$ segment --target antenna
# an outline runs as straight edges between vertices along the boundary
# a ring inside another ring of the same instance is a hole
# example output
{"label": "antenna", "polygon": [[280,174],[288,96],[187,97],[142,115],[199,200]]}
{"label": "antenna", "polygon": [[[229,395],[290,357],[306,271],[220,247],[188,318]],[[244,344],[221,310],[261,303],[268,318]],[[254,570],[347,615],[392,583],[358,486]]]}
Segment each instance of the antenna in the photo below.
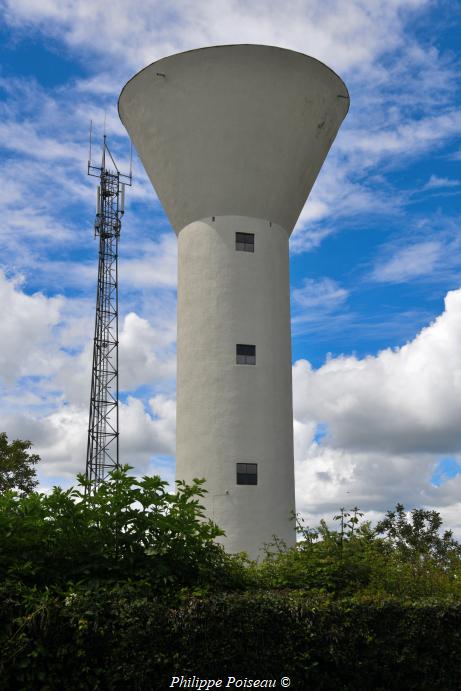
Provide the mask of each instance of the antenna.
{"label": "antenna", "polygon": [[[121,228],[121,218],[124,212],[125,187],[132,185],[132,174],[131,163],[129,176],[121,173],[108,146],[106,132],[103,136],[101,165],[97,166],[92,163],[92,122],[90,122],[90,138],[88,168],[88,175],[99,178],[96,199],[96,217],[94,227],[95,237],[99,237],[99,253],[90,401],[86,469],[86,479],[90,481],[87,491],[91,493],[106,480],[109,473],[119,467],[119,397],[118,364],[118,245]],[[106,163],[114,167],[109,169]]]}
{"label": "antenna", "polygon": [[89,149],[88,164],[88,168],[89,168],[91,163],[92,157],[92,127],[93,123],[91,119],[90,121],[89,134]]}

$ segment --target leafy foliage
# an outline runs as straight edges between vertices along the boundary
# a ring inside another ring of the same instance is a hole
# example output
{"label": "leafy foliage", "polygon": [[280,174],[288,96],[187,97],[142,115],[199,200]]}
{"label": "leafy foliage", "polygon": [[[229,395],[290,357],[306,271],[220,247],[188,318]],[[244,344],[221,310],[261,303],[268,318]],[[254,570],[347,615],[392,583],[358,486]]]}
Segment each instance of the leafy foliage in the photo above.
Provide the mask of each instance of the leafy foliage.
{"label": "leafy foliage", "polygon": [[389,511],[384,520],[373,529],[368,521],[360,523],[363,513],[356,507],[348,511],[343,507],[335,518],[339,523],[339,531],[331,530],[323,520],[317,529],[307,527],[298,519],[298,532],[301,539],[295,549],[283,550],[277,542],[267,547],[266,557],[261,564],[253,566],[251,570],[255,583],[264,588],[293,589],[325,594],[336,599],[359,594],[369,596],[394,596],[413,599],[428,597],[461,597],[461,548],[449,531],[439,534],[442,522],[438,512],[415,509],[408,518],[403,506],[398,504],[395,511]]}
{"label": "leafy foliage", "polygon": [[227,678],[228,674],[243,678],[271,678],[290,677],[292,688],[351,691],[372,689],[378,691],[457,691],[461,686],[461,604],[425,601],[414,604],[391,599],[355,598],[332,603],[323,598],[287,593],[229,593],[189,599],[177,607],[171,607],[124,584],[117,587],[78,591],[65,599],[43,593],[41,605],[31,612],[0,600],[0,689],[61,689],[68,681],[71,689],[127,689],[146,690],[168,688],[172,675],[199,676],[203,678]]}
{"label": "leafy foliage", "polygon": [[447,530],[440,536],[439,531],[442,525],[441,515],[435,511],[420,509],[414,509],[411,513],[411,521],[408,517],[402,504],[398,503],[394,511],[388,511],[385,518],[376,525],[376,533],[386,535],[389,544],[400,554],[403,559],[431,562],[442,567],[449,567],[453,559],[457,559],[461,554],[461,546],[454,540],[452,531]]}
{"label": "leafy foliage", "polygon": [[449,530],[444,532],[438,512],[416,509],[408,514],[400,503],[373,529],[358,507],[338,510],[336,530],[323,521],[313,530],[297,519],[299,543],[290,550],[276,537],[260,563],[250,562],[244,555],[230,556],[214,540],[223,532],[205,517],[199,501],[205,491],[202,480],[180,484],[173,494],[159,477],[133,478],[127,465],[91,494],[82,475],[78,486],[65,491],[56,487],[50,495],[8,489],[0,497],[0,689],[58,689],[70,678],[74,689],[150,689],[168,686],[174,673],[221,678],[224,670],[230,674],[265,678],[286,675],[301,688],[336,689],[458,689],[461,685],[461,672],[456,661],[461,652],[461,548]]}
{"label": "leafy foliage", "polygon": [[15,489],[23,494],[31,493],[37,485],[35,465],[41,458],[36,454],[27,453],[31,446],[31,442],[26,440],[14,440],[9,443],[6,433],[0,433],[0,493]]}
{"label": "leafy foliage", "polygon": [[219,582],[221,588],[235,577],[234,561],[213,540],[223,532],[210,521],[205,519],[199,501],[204,492],[203,482],[197,480],[190,487],[180,482],[176,493],[168,492],[164,481],[157,477],[145,477],[139,480],[129,474],[129,465],[111,474],[111,478],[94,493],[85,493],[86,480],[80,475],[80,486],[65,491],[56,487],[49,496],[35,492],[23,497],[11,491],[0,497],[0,579],[38,587],[62,587],[69,582],[119,581],[134,579],[160,592],[172,592],[181,587],[211,586]]}

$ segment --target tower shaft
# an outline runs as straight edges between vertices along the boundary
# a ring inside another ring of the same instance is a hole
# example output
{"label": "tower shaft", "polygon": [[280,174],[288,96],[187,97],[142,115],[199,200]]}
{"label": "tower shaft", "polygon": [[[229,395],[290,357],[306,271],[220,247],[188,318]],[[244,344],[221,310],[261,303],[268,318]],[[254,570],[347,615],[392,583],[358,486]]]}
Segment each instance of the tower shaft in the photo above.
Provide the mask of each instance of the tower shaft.
{"label": "tower shaft", "polygon": [[178,235],[177,437],[176,478],[191,482],[194,477],[205,477],[207,493],[201,500],[207,515],[227,532],[221,540],[230,552],[245,551],[256,557],[259,548],[272,541],[274,534],[291,547],[295,542],[294,522],[290,518],[295,509],[293,454],[293,430],[288,235],[285,229],[266,220],[236,216],[218,216],[189,224]]}

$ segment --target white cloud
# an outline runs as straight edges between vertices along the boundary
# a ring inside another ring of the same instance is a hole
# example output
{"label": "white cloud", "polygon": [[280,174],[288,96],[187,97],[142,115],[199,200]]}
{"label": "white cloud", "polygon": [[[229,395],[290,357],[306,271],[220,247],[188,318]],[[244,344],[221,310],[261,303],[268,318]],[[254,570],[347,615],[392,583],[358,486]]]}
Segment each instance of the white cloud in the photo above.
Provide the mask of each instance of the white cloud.
{"label": "white cloud", "polygon": [[411,122],[402,122],[391,128],[382,128],[378,130],[371,125],[368,129],[350,130],[340,140],[340,147],[345,150],[351,149],[357,154],[362,155],[363,165],[368,166],[379,161],[383,157],[392,155],[395,161],[395,165],[399,164],[398,156],[411,157],[421,153],[435,146],[440,146],[448,139],[461,133],[461,114],[457,109],[439,114],[412,120]]}
{"label": "white cloud", "polygon": [[[349,502],[357,503],[368,510],[382,511],[400,500],[413,505],[447,506],[453,501],[461,483],[459,479],[450,480],[438,489],[430,481],[438,460],[443,455],[461,454],[461,289],[447,293],[444,312],[431,324],[420,332],[413,341],[398,349],[387,349],[376,355],[361,359],[351,356],[332,358],[316,371],[304,360],[297,361],[293,369],[294,390],[295,446],[297,453],[297,486],[299,507],[308,512],[318,514]],[[316,426],[321,423],[327,426],[327,436],[318,444],[313,440]]]}
{"label": "white cloud", "polygon": [[[352,89],[352,110],[338,138],[299,221],[291,244],[294,252],[313,250],[334,230],[332,221],[370,212],[394,215],[404,200],[392,190],[368,183],[363,173],[385,158],[396,160],[396,155],[426,151],[459,131],[459,117],[446,100],[453,83],[453,65],[434,48],[421,47],[407,30],[411,16],[422,12],[431,4],[425,0],[396,0],[386,3],[373,0],[343,3],[338,0],[308,3],[293,0],[278,7],[268,0],[241,3],[236,0],[202,1],[173,0],[168,6],[155,0],[132,6],[120,0],[113,1],[109,18],[103,5],[85,0],[33,2],[29,0],[7,0],[4,4],[5,22],[25,35],[41,32],[66,45],[75,57],[93,55],[93,74],[47,93],[35,83],[25,80],[0,80],[9,97],[0,129],[0,140],[19,157],[41,160],[42,170],[29,173],[30,165],[21,165],[26,177],[20,193],[29,200],[27,211],[10,209],[8,235],[22,223],[25,230],[80,244],[86,236],[62,223],[64,205],[78,196],[89,210],[94,199],[79,163],[86,160],[88,122],[91,117],[100,129],[104,118],[122,168],[127,165],[126,152],[121,145],[125,135],[116,111],[116,99],[124,81],[150,61],[171,53],[216,43],[253,42],[279,45],[311,54],[338,70]],[[140,165],[136,168],[136,183],[128,196],[129,203],[142,201],[154,204],[156,197]],[[138,273],[134,258],[129,280],[148,276],[142,267]],[[409,108],[405,101],[409,94],[420,110]],[[383,54],[395,56],[384,66],[379,61]],[[75,169],[63,164],[71,158]],[[59,191],[53,180],[59,178]]]}
{"label": "white cloud", "polygon": [[441,243],[437,241],[429,241],[415,244],[408,246],[396,251],[395,255],[389,259],[380,263],[375,267],[371,276],[372,280],[380,282],[398,283],[407,281],[415,278],[419,276],[425,276],[432,274],[443,255],[443,247]]}
{"label": "white cloud", "polygon": [[[174,352],[171,352],[171,332],[160,331],[156,329],[146,320],[133,313],[129,313],[125,318],[119,339],[120,347],[120,356],[123,366],[121,370],[120,387],[122,391],[133,391],[141,385],[148,385],[155,381],[167,379],[174,379],[176,370],[176,360]],[[164,353],[158,353],[162,349]]]}
{"label": "white cloud", "polygon": [[34,449],[41,456],[40,471],[46,476],[64,476],[70,479],[76,474],[85,471],[86,448],[87,444],[88,416],[88,410],[71,406],[63,406],[39,421],[40,431],[34,439]]}
{"label": "white cloud", "polygon": [[292,289],[292,321],[292,332],[294,337],[308,333],[327,333],[331,336],[332,332],[343,329],[350,322],[352,315],[345,307],[350,292],[342,287],[332,279],[327,277],[319,279],[304,279],[301,286]]}
{"label": "white cloud", "polygon": [[[308,252],[316,249],[320,246],[324,239],[334,234],[334,229],[330,227],[319,225],[312,227],[309,226],[304,217],[300,218],[290,239],[290,251],[292,255]],[[327,215],[327,209],[325,206],[325,215]]]}
{"label": "white cloud", "polygon": [[[368,215],[372,208],[374,215],[381,214],[391,215],[401,207],[400,195],[395,194],[391,202],[388,197],[388,191],[378,185],[376,180],[363,180],[353,169],[353,164],[338,152],[335,145],[327,158],[311,193],[299,217],[292,236],[290,247],[295,254],[317,248],[323,239],[334,233],[333,219],[338,226],[348,217],[356,218],[362,215]],[[354,153],[352,148],[348,153],[351,157]]]}
{"label": "white cloud", "polygon": [[403,40],[403,15],[426,5],[425,0],[396,0],[386,3],[370,0],[365,4],[359,0],[345,4],[337,0],[309,3],[293,0],[278,6],[267,0],[261,0],[243,4],[235,0],[221,0],[211,3],[206,0],[174,0],[167,5],[156,0],[128,6],[123,0],[113,0],[109,14],[105,6],[88,0],[68,1],[49,0],[38,3],[28,0],[7,0],[5,18],[11,26],[32,26],[47,34],[65,41],[69,47],[83,49],[106,59],[121,58],[137,69],[168,53],[214,44],[239,42],[244,43],[255,42],[284,46],[310,53],[338,69],[361,67],[379,54],[401,45]]}
{"label": "white cloud", "polygon": [[306,361],[298,361],[294,368],[294,394],[296,417],[301,420],[310,419],[326,422],[330,426],[331,443],[338,447],[349,449],[386,450],[414,452],[429,451],[436,453],[456,451],[461,445],[461,360],[459,356],[461,337],[461,290],[448,292],[445,302],[445,312],[412,341],[399,349],[387,349],[361,360],[349,355],[329,360],[317,371],[312,370]]}
{"label": "white cloud", "polygon": [[[429,454],[411,455],[374,452],[352,452],[327,445],[319,445],[312,443],[304,452],[303,456],[295,462],[296,488],[296,507],[307,519],[310,526],[317,525],[320,519],[324,518],[331,522],[332,517],[342,505],[348,508],[357,506],[366,513],[366,519],[373,520],[380,518],[385,511],[394,507],[397,502],[401,502],[409,509],[426,505],[442,508],[447,504],[429,481],[435,466],[434,458]],[[461,526],[459,518],[450,526]]]}
{"label": "white cloud", "polygon": [[333,280],[329,278],[325,278],[318,280],[305,278],[301,288],[293,288],[292,292],[293,302],[296,307],[303,309],[321,308],[329,310],[341,304],[347,299],[348,291],[341,287]]}
{"label": "white cloud", "polygon": [[[60,478],[67,484],[73,475],[84,470],[87,434],[94,306],[92,301],[46,296],[40,293],[26,294],[19,279],[9,279],[0,271],[0,301],[5,307],[2,322],[2,339],[0,345],[0,381],[2,385],[1,428],[12,438],[29,438],[42,459],[39,470],[42,477]],[[134,389],[141,385],[151,392],[148,405],[131,396],[120,407],[122,461],[135,465],[137,472],[144,472],[155,463],[156,454],[174,454],[175,422],[175,402],[169,393],[174,387],[175,365],[174,347],[175,335],[174,313],[151,322],[135,313],[128,313],[122,323],[120,331],[120,358],[123,363],[121,389]],[[151,394],[160,388],[166,393]]]}
{"label": "white cloud", "polygon": [[31,122],[23,122],[19,123],[11,122],[2,122],[0,125],[0,146],[8,150],[34,158],[38,158],[43,161],[55,161],[59,160],[76,162],[81,163],[82,159],[82,149],[78,147],[72,142],[60,140],[40,135],[35,124]]}
{"label": "white cloud", "polygon": [[[55,411],[43,417],[37,417],[31,414],[4,415],[3,422],[9,437],[33,440],[33,451],[42,457],[38,467],[40,480],[47,485],[50,477],[65,485],[72,484],[77,473],[85,472],[88,423],[88,408],[69,405],[60,407]],[[130,397],[125,404],[120,405],[120,424],[123,431],[120,440],[120,462],[134,466],[136,474],[145,473],[156,464],[156,455],[172,455],[175,451],[175,400],[162,395],[157,395],[150,400],[150,410],[146,410],[140,400]]]}
{"label": "white cloud", "polygon": [[123,433],[120,438],[120,456],[122,462],[135,466],[137,472],[145,472],[150,459],[156,455],[161,454],[173,455],[175,451],[176,409],[175,400],[163,395],[157,395],[149,401],[150,411],[146,410],[140,400],[129,396],[127,403],[121,406],[120,413],[120,423]]}
{"label": "white cloud", "polygon": [[[93,238],[96,181],[87,177],[86,166],[88,151],[88,129],[90,117],[97,119],[93,144],[93,159],[97,161],[100,155],[100,137],[104,115],[104,100],[91,94],[81,94],[73,81],[53,90],[44,88],[31,79],[0,78],[0,88],[6,97],[0,104],[0,146],[4,151],[1,168],[4,180],[0,192],[0,204],[4,221],[0,229],[2,245],[1,264],[28,276],[33,275],[36,283],[56,291],[79,290],[86,294],[94,294],[97,246]],[[175,259],[174,233],[168,243],[162,236],[158,243],[147,243],[148,236],[155,229],[156,219],[152,217],[152,209],[159,205],[150,183],[135,156],[135,184],[126,193],[126,214],[123,220],[121,264],[126,258],[127,282],[137,285],[142,281],[143,285],[172,287],[175,279],[174,263]],[[112,92],[106,126],[111,146],[122,171],[129,170],[129,142],[116,112],[116,100]],[[156,268],[149,271],[147,261],[142,265],[144,250]],[[162,218],[159,224],[163,230],[169,225]],[[137,205],[136,214],[131,213],[132,205]]]}
{"label": "white cloud", "polygon": [[13,383],[15,379],[26,375],[45,376],[50,373],[50,354],[55,352],[53,333],[60,321],[63,302],[61,298],[48,298],[40,293],[26,295],[20,288],[20,278],[9,282],[0,269],[0,302],[3,306],[1,326],[0,363],[0,377],[6,385]]}
{"label": "white cloud", "polygon": [[460,181],[449,178],[439,177],[435,175],[431,175],[427,183],[425,184],[424,189],[426,190],[444,188],[458,187],[461,183]]}
{"label": "white cloud", "polygon": [[121,259],[120,270],[124,280],[132,287],[151,287],[176,289],[177,281],[177,240],[172,230],[167,234],[163,234],[155,241],[147,241],[135,243],[129,248],[129,257],[126,249],[124,253],[125,257]]}

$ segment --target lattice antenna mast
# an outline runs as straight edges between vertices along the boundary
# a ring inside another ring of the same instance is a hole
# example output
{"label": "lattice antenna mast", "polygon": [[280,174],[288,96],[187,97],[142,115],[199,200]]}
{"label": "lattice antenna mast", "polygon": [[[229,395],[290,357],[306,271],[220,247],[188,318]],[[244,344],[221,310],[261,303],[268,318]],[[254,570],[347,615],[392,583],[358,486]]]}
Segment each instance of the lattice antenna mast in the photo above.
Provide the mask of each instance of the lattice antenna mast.
{"label": "lattice antenna mast", "polygon": [[130,171],[128,175],[120,172],[109,149],[106,136],[104,132],[101,166],[92,165],[92,125],[90,125],[90,141],[88,167],[88,175],[100,178],[97,190],[97,210],[94,228],[95,237],[99,237],[99,254],[93,354],[86,467],[86,478],[90,483],[87,491],[92,492],[105,480],[110,472],[119,467],[119,416],[118,349],[118,246],[121,228],[121,219],[124,213],[125,185],[132,185],[132,156],[130,156]]}

